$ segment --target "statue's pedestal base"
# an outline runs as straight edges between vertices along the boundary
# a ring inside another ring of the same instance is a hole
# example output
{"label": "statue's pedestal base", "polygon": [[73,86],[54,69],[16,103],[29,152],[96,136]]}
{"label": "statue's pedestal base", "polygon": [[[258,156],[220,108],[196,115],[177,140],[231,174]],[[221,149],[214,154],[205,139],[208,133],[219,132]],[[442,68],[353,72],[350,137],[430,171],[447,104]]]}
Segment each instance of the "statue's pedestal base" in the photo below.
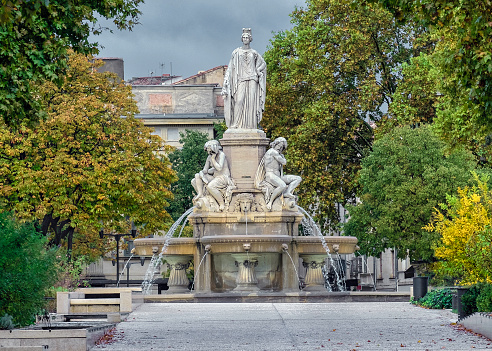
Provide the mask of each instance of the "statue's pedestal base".
{"label": "statue's pedestal base", "polygon": [[220,142],[227,157],[231,171],[231,175],[237,186],[238,191],[242,191],[246,192],[255,190],[254,183],[256,173],[259,164],[263,156],[270,141],[263,131],[255,129],[228,129],[224,134]]}

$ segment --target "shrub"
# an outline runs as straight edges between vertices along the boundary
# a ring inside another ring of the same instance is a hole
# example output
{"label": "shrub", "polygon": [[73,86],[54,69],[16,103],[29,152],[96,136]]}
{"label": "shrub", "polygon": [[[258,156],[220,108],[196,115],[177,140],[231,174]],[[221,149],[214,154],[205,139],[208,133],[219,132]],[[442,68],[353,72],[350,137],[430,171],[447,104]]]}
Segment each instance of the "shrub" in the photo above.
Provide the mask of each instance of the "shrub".
{"label": "shrub", "polygon": [[448,309],[452,307],[452,297],[453,293],[450,288],[441,288],[443,289],[438,289],[430,291],[423,297],[417,301],[417,304],[424,307],[435,309]]}
{"label": "shrub", "polygon": [[4,316],[0,318],[0,329],[6,330],[10,330],[14,328],[15,326],[13,322],[13,317],[7,314],[4,315]]}
{"label": "shrub", "polygon": [[476,303],[478,312],[492,312],[492,284],[487,284],[483,286],[481,291],[476,300]]}
{"label": "shrub", "polygon": [[34,322],[36,313],[44,307],[45,301],[44,297],[47,290],[57,279],[58,271],[55,251],[46,249],[46,238],[36,231],[32,223],[18,223],[9,212],[0,213],[0,300],[0,315],[9,314],[12,318],[12,322],[17,326],[25,326]]}
{"label": "shrub", "polygon": [[483,283],[479,283],[472,286],[462,295],[461,299],[463,311],[465,316],[471,314],[475,312],[478,312],[477,303],[477,299],[485,285],[487,284]]}

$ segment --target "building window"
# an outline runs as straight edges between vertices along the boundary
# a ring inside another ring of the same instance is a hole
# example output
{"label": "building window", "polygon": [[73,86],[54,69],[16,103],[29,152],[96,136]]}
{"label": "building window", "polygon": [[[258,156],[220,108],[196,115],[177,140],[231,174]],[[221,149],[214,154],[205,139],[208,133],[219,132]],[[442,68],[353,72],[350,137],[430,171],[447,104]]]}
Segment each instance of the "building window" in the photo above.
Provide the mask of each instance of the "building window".
{"label": "building window", "polygon": [[162,128],[160,127],[154,127],[154,131],[150,133],[153,135],[156,135],[160,137],[162,136]]}
{"label": "building window", "polygon": [[178,128],[168,128],[167,133],[167,141],[179,141],[179,132]]}

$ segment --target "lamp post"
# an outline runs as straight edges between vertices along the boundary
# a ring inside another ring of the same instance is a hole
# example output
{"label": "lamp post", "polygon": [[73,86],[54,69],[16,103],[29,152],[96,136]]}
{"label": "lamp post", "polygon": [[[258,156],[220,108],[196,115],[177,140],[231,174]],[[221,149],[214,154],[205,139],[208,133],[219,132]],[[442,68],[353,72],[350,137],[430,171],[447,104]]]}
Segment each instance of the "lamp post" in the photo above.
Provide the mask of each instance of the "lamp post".
{"label": "lamp post", "polygon": [[121,238],[127,236],[133,236],[131,237],[135,238],[137,230],[132,220],[131,225],[131,232],[127,234],[111,233],[104,233],[104,229],[102,227],[100,231],[99,230],[99,235],[102,240],[104,236],[109,236],[113,237],[116,241],[116,282],[118,282],[119,274],[119,242]]}

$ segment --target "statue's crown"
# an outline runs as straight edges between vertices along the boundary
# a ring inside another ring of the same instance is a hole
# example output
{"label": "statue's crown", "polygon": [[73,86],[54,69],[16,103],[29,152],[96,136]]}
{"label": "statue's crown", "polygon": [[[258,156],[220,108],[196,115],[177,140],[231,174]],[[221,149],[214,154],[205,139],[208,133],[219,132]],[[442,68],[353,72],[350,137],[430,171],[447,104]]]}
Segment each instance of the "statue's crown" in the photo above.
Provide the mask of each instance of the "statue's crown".
{"label": "statue's crown", "polygon": [[243,28],[242,30],[243,34],[247,33],[248,34],[252,37],[251,28]]}

